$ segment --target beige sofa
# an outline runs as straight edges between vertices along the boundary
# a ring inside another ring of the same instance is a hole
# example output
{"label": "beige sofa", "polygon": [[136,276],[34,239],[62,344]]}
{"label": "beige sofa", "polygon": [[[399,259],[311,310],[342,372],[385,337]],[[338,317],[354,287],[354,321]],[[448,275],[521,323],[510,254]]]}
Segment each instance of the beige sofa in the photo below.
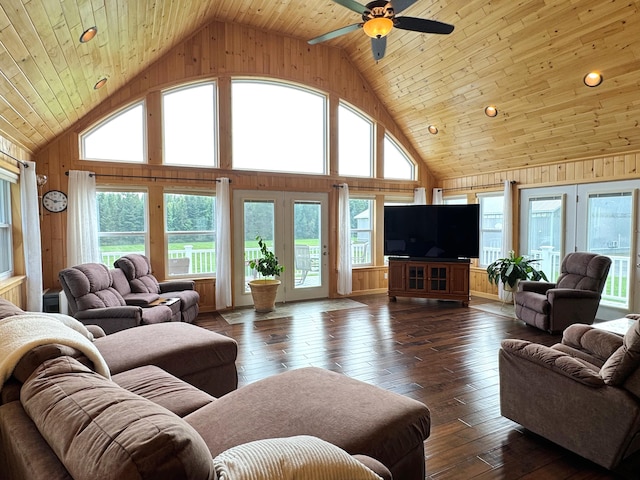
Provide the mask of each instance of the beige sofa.
{"label": "beige sofa", "polygon": [[[320,368],[305,368],[277,375],[235,390],[237,376],[227,360],[235,359],[235,341],[183,322],[142,326],[97,338],[93,341],[110,370],[111,380],[102,375],[81,351],[62,344],[46,344],[32,349],[22,357],[2,391],[3,403],[0,407],[0,479],[162,479],[215,479],[215,472],[235,464],[228,457],[236,458],[235,467],[263,469],[264,455],[286,455],[291,449],[267,447],[268,442],[291,440],[296,458],[309,438],[324,443],[321,450],[315,446],[310,450],[323,453],[321,468],[336,468],[345,473],[337,478],[424,480],[425,471],[424,442],[430,431],[429,409],[419,402]],[[222,344],[206,343],[189,335],[196,330],[200,337],[215,336]],[[259,444],[260,462],[255,463],[256,453],[245,451]],[[287,459],[278,458],[273,465],[290,465]],[[180,343],[182,347],[172,350],[170,343]]]}
{"label": "beige sofa", "polygon": [[517,339],[503,340],[499,354],[500,396],[501,413],[531,431],[608,469],[614,469],[625,459],[640,450],[640,324],[637,320],[624,337],[591,326],[576,324],[566,328],[561,343],[549,347]]}

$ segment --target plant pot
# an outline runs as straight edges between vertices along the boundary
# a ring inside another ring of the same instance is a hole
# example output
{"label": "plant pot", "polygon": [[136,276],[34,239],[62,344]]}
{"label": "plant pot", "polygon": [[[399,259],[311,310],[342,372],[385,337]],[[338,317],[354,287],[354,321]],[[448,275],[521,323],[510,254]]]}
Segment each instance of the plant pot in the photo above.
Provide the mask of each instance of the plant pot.
{"label": "plant pot", "polygon": [[282,281],[274,279],[262,279],[260,280],[253,280],[248,283],[253,298],[255,311],[261,313],[271,312],[271,311],[275,310],[275,301],[277,293],[277,290]]}

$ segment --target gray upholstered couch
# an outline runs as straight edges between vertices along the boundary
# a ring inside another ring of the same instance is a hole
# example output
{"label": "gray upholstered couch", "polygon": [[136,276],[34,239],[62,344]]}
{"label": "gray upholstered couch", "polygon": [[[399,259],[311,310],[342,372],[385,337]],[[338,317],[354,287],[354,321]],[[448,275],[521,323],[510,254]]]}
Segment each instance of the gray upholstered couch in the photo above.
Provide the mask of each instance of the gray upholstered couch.
{"label": "gray upholstered couch", "polygon": [[549,347],[521,340],[504,340],[499,355],[500,394],[501,413],[530,430],[608,469],[613,469],[622,461],[640,449],[640,324],[637,320],[624,337],[586,325],[572,325],[564,331],[561,343]]}
{"label": "gray upholstered couch", "polygon": [[[430,410],[419,402],[320,368],[306,368],[283,373],[234,390],[237,377],[226,360],[235,359],[235,341],[228,339],[222,347],[205,340],[217,335],[189,324],[172,322],[129,329],[98,338],[93,342],[110,368],[111,380],[105,378],[81,351],[62,344],[46,344],[25,352],[9,380],[13,393],[2,391],[4,402],[0,407],[0,478],[4,480],[25,479],[104,480],[152,479],[157,480],[216,479],[214,472],[229,465],[225,461],[233,455],[236,467],[262,469],[268,441],[289,440],[293,449],[276,451],[274,455],[298,457],[301,439],[313,438],[324,443],[323,451],[331,447],[316,468],[348,468],[350,473],[335,478],[424,480],[425,470],[424,441],[430,434]],[[246,449],[259,444],[259,462],[255,462],[255,452],[246,455]],[[286,478],[276,473],[266,478]]]}

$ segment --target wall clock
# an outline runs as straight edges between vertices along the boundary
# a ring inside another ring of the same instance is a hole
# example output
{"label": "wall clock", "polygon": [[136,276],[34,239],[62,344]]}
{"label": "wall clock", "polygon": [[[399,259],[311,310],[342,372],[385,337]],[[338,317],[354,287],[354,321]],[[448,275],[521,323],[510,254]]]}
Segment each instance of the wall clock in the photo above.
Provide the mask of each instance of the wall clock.
{"label": "wall clock", "polygon": [[57,190],[50,190],[43,195],[42,199],[42,203],[44,207],[49,211],[55,213],[61,212],[66,209],[68,204],[68,200],[67,196],[64,192]]}

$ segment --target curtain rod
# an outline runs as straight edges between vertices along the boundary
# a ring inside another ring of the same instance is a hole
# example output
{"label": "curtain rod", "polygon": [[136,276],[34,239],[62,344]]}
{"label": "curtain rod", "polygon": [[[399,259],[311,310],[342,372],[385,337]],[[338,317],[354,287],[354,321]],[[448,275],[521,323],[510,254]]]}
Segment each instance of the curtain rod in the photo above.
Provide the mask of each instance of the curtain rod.
{"label": "curtain rod", "polygon": [[[89,173],[89,177],[104,177],[127,178],[150,179],[154,181],[161,180],[185,180],[202,181],[202,178],[185,177],[177,178],[161,177],[155,176],[133,175],[111,174],[101,174]],[[69,171],[66,171],[64,175],[69,176]],[[214,181],[218,182],[220,181],[217,177]],[[228,183],[232,183],[231,178]]]}
{"label": "curtain rod", "polygon": [[23,161],[18,159],[10,154],[2,150],[0,150],[0,153],[10,158],[19,164],[26,168],[30,167],[29,166],[26,162]]}
{"label": "curtain rod", "polygon": [[[415,188],[408,189],[404,188],[379,187],[375,187],[357,186],[349,186],[349,189],[375,190],[380,191],[387,191],[400,192],[409,191],[414,192]],[[344,188],[339,184],[333,184],[333,188]]]}
{"label": "curtain rod", "polygon": [[[504,184],[503,182],[499,182],[499,183],[479,185],[472,186],[466,187],[458,187],[444,188],[440,188],[441,191],[448,191],[465,190],[469,190],[487,188],[501,186],[505,185]],[[516,181],[512,180],[510,182],[512,185],[517,183]]]}

